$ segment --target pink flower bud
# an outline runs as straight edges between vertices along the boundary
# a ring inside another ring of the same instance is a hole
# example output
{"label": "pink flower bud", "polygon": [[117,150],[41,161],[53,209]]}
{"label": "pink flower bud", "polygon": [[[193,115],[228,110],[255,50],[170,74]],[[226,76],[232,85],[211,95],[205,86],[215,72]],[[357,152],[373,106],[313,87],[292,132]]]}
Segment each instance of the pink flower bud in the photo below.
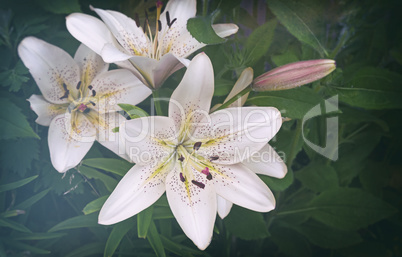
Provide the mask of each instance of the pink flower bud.
{"label": "pink flower bud", "polygon": [[274,69],[254,79],[252,87],[254,91],[269,91],[290,89],[296,87],[313,82],[320,79],[324,77],[333,71],[336,67],[335,61],[328,59],[319,59],[317,60],[302,61],[288,64]]}

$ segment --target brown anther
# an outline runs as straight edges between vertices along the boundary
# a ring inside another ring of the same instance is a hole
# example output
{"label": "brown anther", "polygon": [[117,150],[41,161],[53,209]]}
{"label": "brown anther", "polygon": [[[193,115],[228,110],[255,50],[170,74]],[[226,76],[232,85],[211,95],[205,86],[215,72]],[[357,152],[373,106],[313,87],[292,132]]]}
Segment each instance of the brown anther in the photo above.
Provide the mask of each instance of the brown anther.
{"label": "brown anther", "polygon": [[66,90],[63,96],[59,98],[60,100],[66,98],[68,98],[69,92],[69,90]]}
{"label": "brown anther", "polygon": [[92,90],[92,96],[95,97],[96,95],[96,91],[94,90]]}
{"label": "brown anther", "polygon": [[195,151],[199,150],[200,146],[201,148],[202,142],[196,142],[193,147],[193,148]]}
{"label": "brown anther", "polygon": [[184,157],[182,155],[177,159],[182,162],[184,161]]}
{"label": "brown anther", "polygon": [[219,159],[219,156],[211,156],[210,159],[210,161],[214,161]]}
{"label": "brown anther", "polygon": [[162,25],[160,20],[158,20],[158,31],[160,32],[162,28]]}
{"label": "brown anther", "polygon": [[183,182],[185,182],[186,179],[185,178],[181,172],[179,175],[180,176],[180,180]]}
{"label": "brown anther", "polygon": [[97,106],[96,105],[93,101],[89,101],[89,104],[90,102],[93,106]]}
{"label": "brown anther", "polygon": [[92,90],[93,86],[91,85],[89,85],[88,88],[90,90]]}
{"label": "brown anther", "polygon": [[190,181],[195,185],[203,189],[205,188],[205,184],[202,183],[194,180]]}
{"label": "brown anther", "polygon": [[78,90],[79,89],[81,85],[81,81],[80,80],[77,84],[76,89]]}
{"label": "brown anther", "polygon": [[209,180],[213,180],[211,179],[213,178],[211,173],[210,172],[207,176],[208,181]]}

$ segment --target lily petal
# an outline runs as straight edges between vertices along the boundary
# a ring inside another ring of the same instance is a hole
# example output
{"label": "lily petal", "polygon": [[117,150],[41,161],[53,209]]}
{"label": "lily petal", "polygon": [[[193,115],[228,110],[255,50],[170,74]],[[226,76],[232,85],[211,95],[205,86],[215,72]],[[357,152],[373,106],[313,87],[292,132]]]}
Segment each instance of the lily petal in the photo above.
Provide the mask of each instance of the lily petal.
{"label": "lily petal", "polygon": [[135,21],[123,14],[119,12],[108,10],[104,10],[97,8],[90,8],[97,13],[101,18],[120,44],[126,51],[132,55],[144,55],[148,50],[149,40],[144,33],[141,27],[137,26]]}
{"label": "lily petal", "polygon": [[217,210],[219,215],[221,219],[224,219],[229,213],[233,205],[233,203],[225,199],[218,195],[217,196]]}
{"label": "lily petal", "polygon": [[120,69],[105,72],[96,77],[91,84],[94,90],[96,90],[96,96],[92,98],[96,104],[94,107],[99,113],[114,112],[122,109],[116,104],[121,103],[125,103],[135,105],[141,102],[149,96],[152,92],[128,70]]}
{"label": "lily petal", "polygon": [[27,37],[22,41],[18,47],[18,52],[20,57],[30,72],[46,100],[52,103],[59,104],[67,103],[69,102],[67,98],[60,98],[66,94],[63,83],[70,93],[77,97],[77,91],[76,86],[80,78],[79,68],[71,56],[63,50],[42,40],[32,37]]}
{"label": "lily petal", "polygon": [[177,144],[176,133],[173,121],[169,117],[155,116],[139,118],[123,122],[120,126],[119,132],[122,142],[125,143],[125,148],[127,153],[134,162],[141,165],[147,165],[160,159],[165,159],[170,158],[174,150],[175,150],[173,146]]}
{"label": "lily petal", "polygon": [[213,168],[218,169],[219,173],[213,173],[212,175],[216,193],[225,199],[235,204],[254,211],[261,212],[267,212],[273,210],[275,207],[275,200],[274,196],[270,190],[266,185],[256,174],[239,164],[235,164],[233,165],[217,165]]}
{"label": "lily petal", "polygon": [[280,113],[275,107],[240,107],[238,108],[229,108],[217,111],[213,113],[208,117],[200,121],[191,138],[191,142],[201,142],[202,144],[197,153],[207,159],[213,160],[213,163],[224,164],[232,164],[240,162],[266,145],[266,144],[278,131],[281,126],[282,120]]}
{"label": "lily petal", "polygon": [[[188,129],[190,135],[194,129],[191,125],[191,123],[197,123],[204,117],[208,116],[214,89],[214,75],[212,65],[209,58],[203,53],[201,53],[194,57],[187,69],[182,80],[171,96],[169,107],[169,117],[175,121],[177,131]],[[189,123],[190,128],[185,128],[183,127]]]}
{"label": "lily petal", "polygon": [[80,69],[81,73],[81,80],[82,86],[89,86],[90,84],[97,75],[107,71],[109,67],[109,64],[105,63],[100,56],[93,51],[85,45],[81,44],[77,50],[75,54],[74,59],[78,65]]}
{"label": "lily petal", "polygon": [[62,173],[67,171],[69,169],[74,167],[79,164],[91,147],[95,139],[95,128],[83,115],[79,114],[75,117],[73,117],[76,127],[74,130],[72,127],[72,117],[66,114],[61,114],[53,119],[50,125],[48,135],[48,141],[51,161],[56,170]]}
{"label": "lily petal", "polygon": [[168,77],[175,72],[185,66],[182,62],[187,63],[185,58],[175,57],[172,53],[168,53],[161,57],[161,59],[156,64],[155,68],[152,71],[152,73],[154,88],[157,89],[161,86]]}
{"label": "lily petal", "polygon": [[66,25],[69,32],[79,41],[87,46],[99,55],[101,55],[101,51],[105,44],[110,43],[117,45],[117,43],[112,34],[106,25],[99,19],[89,15],[85,14],[77,13],[73,13],[66,17]]}
{"label": "lily petal", "polygon": [[39,95],[32,95],[28,100],[30,103],[31,108],[38,116],[38,117],[35,122],[43,126],[49,126],[52,120],[58,115],[65,113],[67,108],[68,104],[61,104],[63,105],[56,104],[52,104],[45,100],[43,96]]}
{"label": "lily petal", "polygon": [[255,173],[269,176],[277,178],[282,178],[286,175],[287,171],[287,167],[281,158],[273,148],[268,144],[263,147],[260,151],[256,152],[250,156],[246,159],[242,161],[242,164]]}
{"label": "lily petal", "polygon": [[110,43],[106,43],[103,47],[101,51],[101,55],[104,61],[108,63],[111,63],[125,61],[131,58],[132,56],[126,53],[125,50],[121,49]]}
{"label": "lily petal", "polygon": [[237,32],[239,28],[237,25],[230,23],[224,24],[213,24],[212,27],[217,35],[223,38],[234,34],[237,33]]}
{"label": "lily petal", "polygon": [[126,175],[121,180],[103,206],[100,212],[98,220],[99,224],[110,225],[124,220],[142,211],[154,203],[165,191],[165,181],[167,173],[173,168],[174,162],[160,162],[153,165],[145,166],[136,165],[128,171]]}
{"label": "lily petal", "polygon": [[[204,250],[210,243],[213,233],[213,228],[215,221],[217,209],[216,196],[214,188],[211,183],[207,184],[205,177],[201,176],[202,174],[194,170],[189,172],[195,174],[193,178],[187,178],[185,182],[181,181],[180,177],[181,169],[178,161],[173,172],[169,173],[166,179],[166,193],[170,207],[176,219],[186,235],[190,238],[199,249]],[[190,179],[194,181],[203,181],[205,186],[203,189],[190,182]],[[192,169],[190,165],[188,169]]]}
{"label": "lily petal", "polygon": [[[224,102],[225,103],[239,93],[249,85],[252,83],[254,74],[253,73],[253,69],[249,67],[244,70],[243,71],[238,79],[235,84],[233,88],[227,97]],[[227,107],[239,107],[243,106],[247,99],[248,95],[248,93],[247,93],[230,105]]]}

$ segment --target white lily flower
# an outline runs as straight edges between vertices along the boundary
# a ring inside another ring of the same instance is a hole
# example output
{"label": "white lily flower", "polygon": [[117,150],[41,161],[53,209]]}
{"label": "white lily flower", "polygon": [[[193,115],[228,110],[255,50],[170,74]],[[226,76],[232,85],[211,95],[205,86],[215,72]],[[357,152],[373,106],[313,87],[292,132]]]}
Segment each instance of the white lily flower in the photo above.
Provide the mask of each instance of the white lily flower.
{"label": "white lily flower", "polygon": [[202,52],[191,61],[181,82],[172,94],[169,105],[169,117],[156,116],[140,118],[124,122],[120,127],[120,136],[125,139],[127,152],[136,164],[122,179],[104,205],[99,214],[99,223],[108,225],[122,221],[140,212],[151,205],[166,191],[169,204],[174,215],[185,234],[202,250],[208,246],[211,240],[217,211],[217,196],[243,207],[260,212],[267,212],[275,208],[275,200],[273,194],[254,172],[240,162],[250,158],[253,153],[265,147],[267,143],[278,131],[282,122],[280,112],[274,107],[229,108],[209,114],[214,88],[214,77],[212,65],[208,57]]}
{"label": "white lily flower", "polygon": [[123,69],[108,71],[108,65],[95,53],[82,44],[75,54],[74,59],[62,49],[34,37],[27,37],[20,44],[18,48],[19,56],[32,75],[43,95],[33,95],[28,99],[34,112],[38,115],[36,122],[41,125],[49,127],[48,141],[52,163],[57,171],[64,172],[76,166],[90,149],[95,139],[114,152],[118,154],[118,136],[111,130],[119,125],[119,121],[116,111],[121,110],[116,103],[124,103],[137,104],[150,95],[151,91],[146,87],[134,76],[128,71]]}
{"label": "white lily flower", "polygon": [[[170,0],[163,13],[161,13],[162,3],[157,0],[157,13],[155,35],[153,35],[147,21],[141,27],[139,20],[135,21],[121,13],[115,11],[98,9],[91,7],[101,18],[103,22],[96,18],[86,14],[74,13],[68,16],[66,22],[67,28],[72,35],[78,40],[86,45],[100,55],[107,63],[114,63],[133,72],[145,85],[152,89],[158,89],[170,75],[189,62],[185,58],[205,45],[193,38],[187,28],[187,20],[195,16],[196,12],[196,0]],[[213,27],[218,36],[223,37],[229,36],[237,32],[238,28],[235,24],[214,24]]]}

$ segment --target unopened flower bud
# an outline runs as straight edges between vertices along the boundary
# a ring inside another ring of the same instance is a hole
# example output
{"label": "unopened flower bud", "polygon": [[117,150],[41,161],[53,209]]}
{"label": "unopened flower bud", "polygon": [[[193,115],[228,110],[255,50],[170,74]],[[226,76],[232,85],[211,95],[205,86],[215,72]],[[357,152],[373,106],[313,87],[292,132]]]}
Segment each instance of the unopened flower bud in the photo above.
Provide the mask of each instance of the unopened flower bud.
{"label": "unopened flower bud", "polygon": [[313,60],[296,62],[281,66],[261,75],[254,80],[252,87],[254,91],[270,91],[290,89],[296,87],[313,82],[322,78],[331,73],[336,67],[335,61],[328,59],[320,59],[318,60]]}

